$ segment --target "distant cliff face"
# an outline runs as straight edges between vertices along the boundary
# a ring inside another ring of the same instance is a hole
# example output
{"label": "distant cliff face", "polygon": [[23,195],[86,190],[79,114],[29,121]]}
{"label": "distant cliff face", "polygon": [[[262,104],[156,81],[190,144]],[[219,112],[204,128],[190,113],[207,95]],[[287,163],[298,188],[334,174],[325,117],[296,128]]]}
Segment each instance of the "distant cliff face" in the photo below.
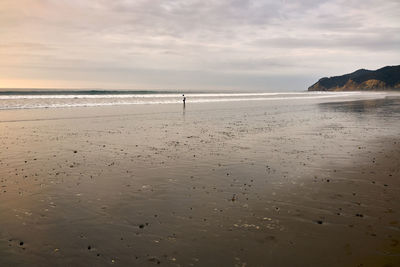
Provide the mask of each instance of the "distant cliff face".
{"label": "distant cliff face", "polygon": [[313,85],[308,88],[308,91],[349,91],[376,90],[400,90],[400,65],[398,66],[389,66],[373,71],[362,69],[356,71],[352,73],[340,76],[336,76],[328,78],[323,78]]}

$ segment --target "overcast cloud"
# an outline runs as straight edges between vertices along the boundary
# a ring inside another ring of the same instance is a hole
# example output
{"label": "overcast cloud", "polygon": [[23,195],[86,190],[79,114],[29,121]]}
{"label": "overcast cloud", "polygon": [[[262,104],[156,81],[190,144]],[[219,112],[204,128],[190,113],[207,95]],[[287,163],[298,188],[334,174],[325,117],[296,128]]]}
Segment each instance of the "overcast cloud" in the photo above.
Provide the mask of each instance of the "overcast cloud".
{"label": "overcast cloud", "polygon": [[201,0],[177,0],[173,1],[141,0],[0,0],[0,87],[42,87],[156,89],[195,89],[290,90],[304,90],[319,77],[343,74],[361,68],[375,69],[387,65],[400,65],[400,0],[338,0],[326,1],[308,0],[302,1],[280,0],[221,0],[217,1]]}

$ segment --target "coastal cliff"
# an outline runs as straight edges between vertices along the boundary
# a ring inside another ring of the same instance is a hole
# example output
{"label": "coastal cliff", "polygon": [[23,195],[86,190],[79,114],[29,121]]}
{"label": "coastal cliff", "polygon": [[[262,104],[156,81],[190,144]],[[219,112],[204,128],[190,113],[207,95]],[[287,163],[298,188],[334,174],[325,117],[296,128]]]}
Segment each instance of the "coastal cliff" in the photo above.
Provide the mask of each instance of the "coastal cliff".
{"label": "coastal cliff", "polygon": [[363,69],[358,70],[352,73],[339,76],[321,78],[320,80],[308,88],[308,91],[352,91],[375,90],[400,90],[400,65],[396,66],[387,66],[380,69],[374,71]]}

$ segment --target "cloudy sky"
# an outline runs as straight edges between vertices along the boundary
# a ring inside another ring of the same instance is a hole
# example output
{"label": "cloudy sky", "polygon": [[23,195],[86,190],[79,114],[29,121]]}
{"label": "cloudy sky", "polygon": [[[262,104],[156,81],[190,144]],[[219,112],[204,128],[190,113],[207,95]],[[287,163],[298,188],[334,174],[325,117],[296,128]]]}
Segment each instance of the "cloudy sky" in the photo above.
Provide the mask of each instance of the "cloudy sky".
{"label": "cloudy sky", "polygon": [[237,89],[254,91],[295,90],[304,90],[320,77],[342,74],[361,68],[376,69],[386,65],[400,65],[400,0],[304,0],[300,1],[286,0],[111,0],[0,0],[0,87],[140,89],[179,89],[216,90]]}

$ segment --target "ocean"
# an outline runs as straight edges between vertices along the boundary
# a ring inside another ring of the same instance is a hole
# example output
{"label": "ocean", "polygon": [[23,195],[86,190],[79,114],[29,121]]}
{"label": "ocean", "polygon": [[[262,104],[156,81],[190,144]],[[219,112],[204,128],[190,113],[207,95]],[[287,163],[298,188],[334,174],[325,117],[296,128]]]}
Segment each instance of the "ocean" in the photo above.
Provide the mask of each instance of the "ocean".
{"label": "ocean", "polygon": [[105,90],[74,90],[70,91],[66,90],[27,90],[21,91],[12,90],[8,91],[0,91],[0,110],[25,109],[58,108],[89,107],[102,106],[133,105],[175,104],[182,103],[182,94],[186,94],[187,104],[194,103],[228,102],[241,101],[263,101],[286,100],[306,100],[330,98],[341,98],[368,97],[379,98],[387,95],[383,92],[285,92],[241,93],[230,93],[222,92],[218,93],[200,92],[191,93],[181,92],[151,91],[127,91]]}

